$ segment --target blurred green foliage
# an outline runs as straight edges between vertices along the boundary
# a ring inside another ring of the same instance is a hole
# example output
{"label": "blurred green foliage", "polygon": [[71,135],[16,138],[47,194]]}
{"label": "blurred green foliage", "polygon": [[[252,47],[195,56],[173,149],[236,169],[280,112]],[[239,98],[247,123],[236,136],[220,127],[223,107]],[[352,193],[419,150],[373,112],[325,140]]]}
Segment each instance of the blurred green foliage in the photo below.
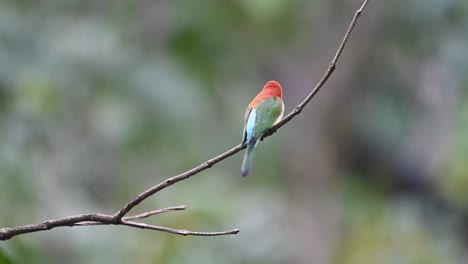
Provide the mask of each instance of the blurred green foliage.
{"label": "blurred green foliage", "polygon": [[[201,231],[216,231],[240,227],[241,232],[234,236],[204,238],[179,236],[120,227],[61,228],[17,237],[0,244],[0,263],[298,263],[464,263],[468,241],[468,136],[468,4],[465,0],[371,1],[348,44],[334,74],[323,89],[297,118],[262,143],[257,150],[252,175],[245,179],[240,178],[241,155],[237,155],[148,199],[136,212],[186,203],[188,210],[152,217],[148,222],[158,225]],[[283,84],[286,110],[292,110],[311,89],[328,65],[360,1],[234,0],[119,1],[75,0],[5,0],[0,2],[0,213],[0,227],[17,226],[70,215],[91,212],[112,213],[137,194],[170,176],[183,172],[220,153],[240,142],[245,106],[268,79],[276,79]]]}
{"label": "blurred green foliage", "polygon": [[0,250],[0,264],[10,264],[12,263],[10,259]]}

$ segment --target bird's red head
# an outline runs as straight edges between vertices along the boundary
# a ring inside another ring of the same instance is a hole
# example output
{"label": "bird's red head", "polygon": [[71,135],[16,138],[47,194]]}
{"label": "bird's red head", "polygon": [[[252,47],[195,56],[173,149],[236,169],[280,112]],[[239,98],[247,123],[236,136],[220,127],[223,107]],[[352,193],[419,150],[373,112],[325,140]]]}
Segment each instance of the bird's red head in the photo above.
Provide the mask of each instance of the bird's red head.
{"label": "bird's red head", "polygon": [[265,84],[263,89],[261,93],[270,97],[277,97],[282,98],[282,88],[280,84],[277,81],[271,80]]}
{"label": "bird's red head", "polygon": [[281,99],[282,99],[282,90],[281,85],[277,82],[273,80],[267,82],[262,90],[251,102],[248,107],[248,109],[254,108],[258,103],[265,99],[273,97],[277,97]]}

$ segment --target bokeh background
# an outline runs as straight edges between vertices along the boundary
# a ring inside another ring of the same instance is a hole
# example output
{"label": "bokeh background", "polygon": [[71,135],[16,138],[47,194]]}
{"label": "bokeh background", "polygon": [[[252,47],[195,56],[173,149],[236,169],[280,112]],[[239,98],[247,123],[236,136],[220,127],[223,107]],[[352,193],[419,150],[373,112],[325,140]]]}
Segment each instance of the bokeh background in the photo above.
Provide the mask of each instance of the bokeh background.
{"label": "bokeh background", "polygon": [[[242,154],[238,154],[191,178],[159,193],[137,208],[134,213],[183,204],[188,205],[188,210],[152,217],[148,223],[198,231],[219,231],[234,228],[242,229],[238,235],[221,237],[186,237],[116,226],[102,227],[60,228],[45,232],[24,235],[0,243],[0,263],[231,263],[235,264],[288,263],[340,264],[395,263],[468,263],[468,2],[464,0],[411,0],[373,1],[366,9],[331,79],[299,116],[259,145],[252,174],[243,180],[239,174]],[[362,4],[361,0],[137,0],[133,1],[65,0],[0,0],[0,227],[6,227],[34,223],[49,219],[90,212],[112,213],[141,191],[225,151],[240,142],[245,107],[267,80],[276,79],[283,84],[287,112],[293,109],[309,92],[325,71],[355,11]]]}

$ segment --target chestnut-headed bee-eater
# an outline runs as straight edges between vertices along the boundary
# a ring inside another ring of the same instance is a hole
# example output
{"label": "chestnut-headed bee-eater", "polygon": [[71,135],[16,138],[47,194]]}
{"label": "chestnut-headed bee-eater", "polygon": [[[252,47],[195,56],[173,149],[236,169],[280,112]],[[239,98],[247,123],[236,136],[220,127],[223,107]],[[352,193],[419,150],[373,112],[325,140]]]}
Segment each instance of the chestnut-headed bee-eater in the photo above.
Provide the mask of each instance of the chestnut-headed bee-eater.
{"label": "chestnut-headed bee-eater", "polygon": [[281,86],[277,81],[271,80],[266,83],[261,91],[251,102],[246,109],[245,118],[245,124],[243,132],[243,139],[242,143],[247,142],[247,148],[243,159],[241,171],[244,177],[250,173],[252,165],[254,150],[256,146],[265,132],[282,119],[284,111],[284,104],[282,100],[282,90]]}

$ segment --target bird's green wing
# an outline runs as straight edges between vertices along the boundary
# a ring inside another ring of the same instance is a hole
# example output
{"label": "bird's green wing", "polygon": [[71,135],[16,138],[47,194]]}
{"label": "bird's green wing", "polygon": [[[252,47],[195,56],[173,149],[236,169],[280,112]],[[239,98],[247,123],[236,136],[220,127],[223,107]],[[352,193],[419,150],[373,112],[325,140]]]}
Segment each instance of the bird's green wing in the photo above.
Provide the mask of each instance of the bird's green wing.
{"label": "bird's green wing", "polygon": [[282,100],[276,97],[271,97],[264,100],[257,104],[256,108],[256,113],[255,126],[253,136],[257,139],[277,122],[282,116],[284,108]]}

